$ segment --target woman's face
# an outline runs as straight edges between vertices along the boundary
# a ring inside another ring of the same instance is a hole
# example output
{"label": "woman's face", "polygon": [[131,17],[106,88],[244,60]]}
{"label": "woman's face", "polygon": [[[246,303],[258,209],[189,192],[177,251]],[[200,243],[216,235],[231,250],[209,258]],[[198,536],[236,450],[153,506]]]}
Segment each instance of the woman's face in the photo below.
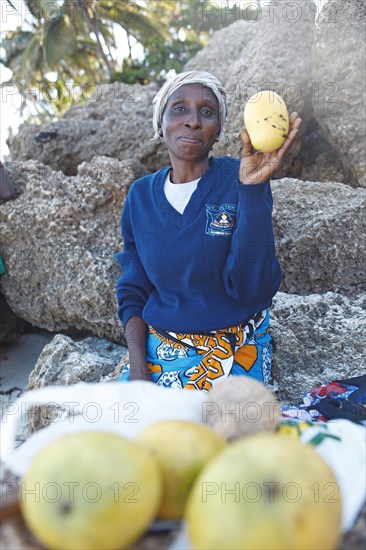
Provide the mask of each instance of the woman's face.
{"label": "woman's face", "polygon": [[163,113],[161,129],[172,161],[176,160],[192,162],[206,159],[219,134],[219,109],[217,99],[211,89],[200,84],[188,84],[180,87],[170,97]]}

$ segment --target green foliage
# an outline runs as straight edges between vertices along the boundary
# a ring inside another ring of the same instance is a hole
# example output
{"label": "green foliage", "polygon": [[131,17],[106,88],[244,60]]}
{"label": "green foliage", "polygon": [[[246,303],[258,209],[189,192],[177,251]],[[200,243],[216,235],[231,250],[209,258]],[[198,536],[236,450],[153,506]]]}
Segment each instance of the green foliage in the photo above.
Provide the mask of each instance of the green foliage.
{"label": "green foliage", "polygon": [[[121,81],[132,84],[136,82],[147,83],[152,80],[163,81],[169,71],[181,72],[186,62],[208,41],[213,31],[232,22],[226,17],[224,1],[210,3],[205,0],[59,0],[24,0],[33,18],[31,24],[7,33],[1,42],[6,55],[0,62],[12,70],[13,76],[11,81],[2,85],[15,85],[23,96],[23,109],[36,114],[38,119],[46,120],[60,115],[73,104],[85,100],[85,89],[90,93],[91,83]],[[126,34],[129,45],[135,41],[143,47],[143,55],[136,60],[131,46],[120,67],[117,63],[114,53],[117,47],[115,32],[117,26],[121,27]]]}
{"label": "green foliage", "polygon": [[62,14],[62,15],[53,19],[47,27],[44,43],[44,47],[47,65],[52,70],[57,69],[58,64],[65,58],[72,56],[77,45],[75,37],[72,31],[70,19],[67,14]]}

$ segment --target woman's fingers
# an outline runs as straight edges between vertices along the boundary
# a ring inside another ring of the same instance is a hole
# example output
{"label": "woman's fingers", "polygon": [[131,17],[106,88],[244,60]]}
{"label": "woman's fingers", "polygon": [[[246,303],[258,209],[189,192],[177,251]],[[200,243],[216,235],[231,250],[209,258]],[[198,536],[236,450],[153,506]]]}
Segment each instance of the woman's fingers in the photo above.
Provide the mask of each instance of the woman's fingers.
{"label": "woman's fingers", "polygon": [[290,130],[294,128],[297,129],[301,126],[302,120],[301,118],[297,116],[297,112],[292,112],[289,118],[289,124]]}
{"label": "woman's fingers", "polygon": [[245,157],[253,155],[255,151],[252,144],[248,133],[246,129],[242,128],[240,134],[241,132],[241,136],[243,147],[243,151],[241,155]]}
{"label": "woman's fingers", "polygon": [[281,161],[287,152],[290,146],[291,146],[299,131],[300,126],[302,121],[300,118],[296,118],[285,141],[278,151],[278,156]]}
{"label": "woman's fingers", "polygon": [[287,137],[284,143],[279,150],[280,151],[284,150],[283,149],[287,150],[295,138],[299,131],[300,125],[301,127],[302,120],[301,118],[297,116],[297,112],[292,112],[289,119],[290,124],[289,127],[289,132]]}
{"label": "woman's fingers", "polygon": [[297,112],[292,112],[289,117],[290,126],[296,119],[297,117]]}

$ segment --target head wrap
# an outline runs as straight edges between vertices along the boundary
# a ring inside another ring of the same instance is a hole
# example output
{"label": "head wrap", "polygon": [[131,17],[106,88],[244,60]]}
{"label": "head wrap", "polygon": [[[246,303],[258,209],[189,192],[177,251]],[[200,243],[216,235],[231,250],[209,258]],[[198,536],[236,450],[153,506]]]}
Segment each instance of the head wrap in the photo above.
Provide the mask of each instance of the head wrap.
{"label": "head wrap", "polygon": [[153,140],[161,138],[159,134],[164,110],[171,95],[180,87],[187,84],[201,84],[211,89],[217,98],[219,109],[219,137],[224,136],[224,126],[227,116],[226,93],[224,88],[217,78],[208,72],[200,71],[190,71],[181,73],[174,77],[166,81],[153,100],[153,121],[154,133]]}

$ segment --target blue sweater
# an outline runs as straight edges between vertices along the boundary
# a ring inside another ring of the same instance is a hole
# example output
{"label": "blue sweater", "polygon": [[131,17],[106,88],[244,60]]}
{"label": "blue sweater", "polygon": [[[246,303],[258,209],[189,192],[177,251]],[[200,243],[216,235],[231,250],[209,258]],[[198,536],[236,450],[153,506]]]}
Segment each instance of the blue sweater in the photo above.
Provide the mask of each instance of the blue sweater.
{"label": "blue sweater", "polygon": [[121,224],[124,243],[124,251],[115,255],[123,271],[117,283],[118,316],[125,326],[131,316],[141,316],[148,325],[169,331],[197,333],[225,328],[245,322],[255,313],[270,306],[281,280],[281,270],[276,258],[272,222],[272,196],[269,182],[252,185],[241,184],[238,178],[240,161],[229,157],[216,158],[211,156],[209,167],[201,179],[182,215],[171,206],[164,195],[164,181],[171,167],[164,168],[155,173],[135,181],[128,193],[123,211]]}

